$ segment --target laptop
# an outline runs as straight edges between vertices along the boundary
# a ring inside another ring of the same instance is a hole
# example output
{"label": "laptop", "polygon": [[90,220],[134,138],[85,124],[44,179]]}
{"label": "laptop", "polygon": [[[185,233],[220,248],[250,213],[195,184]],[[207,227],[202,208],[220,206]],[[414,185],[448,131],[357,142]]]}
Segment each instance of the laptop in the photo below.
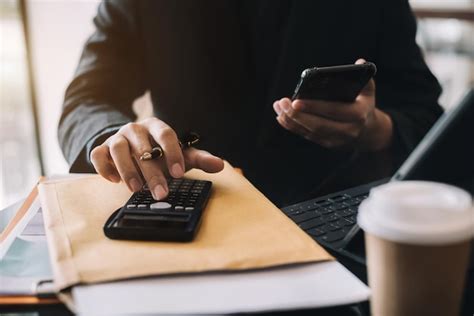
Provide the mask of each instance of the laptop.
{"label": "laptop", "polygon": [[373,182],[285,207],[281,210],[310,236],[335,256],[343,256],[365,265],[365,249],[364,236],[357,224],[357,214],[359,205],[368,195],[372,188],[390,181],[419,180],[442,182],[460,187],[474,195],[474,88],[471,88],[462,100],[456,107],[442,115],[392,177]]}

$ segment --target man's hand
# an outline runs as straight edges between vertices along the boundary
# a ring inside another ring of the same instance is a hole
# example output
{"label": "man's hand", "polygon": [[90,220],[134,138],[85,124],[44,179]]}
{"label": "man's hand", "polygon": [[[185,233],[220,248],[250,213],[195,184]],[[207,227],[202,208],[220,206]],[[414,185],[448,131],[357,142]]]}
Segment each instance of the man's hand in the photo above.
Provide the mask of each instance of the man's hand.
{"label": "man's hand", "polygon": [[[277,120],[282,127],[318,144],[328,148],[352,148],[367,151],[375,151],[384,149],[390,146],[393,132],[393,123],[388,115],[375,107],[375,83],[372,78],[353,103],[332,102],[319,100],[298,100],[292,101],[286,97],[273,103],[274,111],[278,114]],[[364,59],[359,59],[356,64],[364,63]]]}
{"label": "man's hand", "polygon": [[[144,184],[136,167],[139,167],[155,199],[161,199],[166,197],[168,193],[167,181],[165,175],[169,174],[173,177],[178,178],[182,177],[186,169],[198,168],[208,172],[220,172],[224,167],[222,159],[212,155],[206,151],[190,148],[182,150],[175,132],[164,122],[156,118],[150,118],[137,123],[130,123],[124,126],[115,134],[110,137],[102,144],[91,151],[91,160],[97,172],[109,181],[116,182],[124,181],[131,191],[135,192],[140,190]],[[154,143],[159,144],[164,152],[164,156],[159,159],[146,161],[140,161],[139,157],[145,152],[150,152]]]}

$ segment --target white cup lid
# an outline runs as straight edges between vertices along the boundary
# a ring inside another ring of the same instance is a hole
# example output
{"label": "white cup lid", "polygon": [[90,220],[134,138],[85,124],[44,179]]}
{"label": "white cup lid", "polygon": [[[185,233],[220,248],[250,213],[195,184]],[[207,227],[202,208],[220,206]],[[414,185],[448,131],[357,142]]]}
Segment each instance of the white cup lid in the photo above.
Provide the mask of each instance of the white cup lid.
{"label": "white cup lid", "polygon": [[368,198],[362,202],[359,208],[358,223],[363,230],[373,235],[389,240],[411,244],[434,244],[438,245],[454,243],[473,238],[474,234],[474,209],[471,196],[468,192],[453,186],[439,183],[422,181],[397,181],[388,183],[372,189]]}

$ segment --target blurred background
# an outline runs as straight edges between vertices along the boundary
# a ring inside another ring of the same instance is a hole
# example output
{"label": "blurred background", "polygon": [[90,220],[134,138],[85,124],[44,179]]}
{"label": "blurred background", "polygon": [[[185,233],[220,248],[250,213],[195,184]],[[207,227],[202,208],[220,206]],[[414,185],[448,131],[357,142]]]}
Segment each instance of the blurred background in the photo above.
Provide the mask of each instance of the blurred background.
{"label": "blurred background", "polygon": [[[26,196],[38,180],[39,176],[67,173],[68,169],[57,142],[57,127],[65,88],[71,79],[81,53],[82,45],[93,30],[92,19],[96,12],[99,1],[95,0],[0,0],[0,209]],[[447,110],[457,103],[467,88],[474,85],[474,0],[409,0],[418,19],[419,26],[417,40],[424,52],[427,62],[443,86],[443,93],[440,102]],[[146,96],[134,104],[140,112],[147,116],[147,100]]]}

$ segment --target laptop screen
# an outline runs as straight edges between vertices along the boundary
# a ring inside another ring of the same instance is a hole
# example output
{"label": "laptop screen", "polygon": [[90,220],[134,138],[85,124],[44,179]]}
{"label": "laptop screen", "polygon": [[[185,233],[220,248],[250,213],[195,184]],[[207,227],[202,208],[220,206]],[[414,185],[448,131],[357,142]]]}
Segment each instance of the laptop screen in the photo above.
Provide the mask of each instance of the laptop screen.
{"label": "laptop screen", "polygon": [[474,89],[471,88],[459,105],[453,109],[444,113],[426,135],[399,169],[391,180],[424,180],[440,182],[451,184],[465,189],[474,195]]}

